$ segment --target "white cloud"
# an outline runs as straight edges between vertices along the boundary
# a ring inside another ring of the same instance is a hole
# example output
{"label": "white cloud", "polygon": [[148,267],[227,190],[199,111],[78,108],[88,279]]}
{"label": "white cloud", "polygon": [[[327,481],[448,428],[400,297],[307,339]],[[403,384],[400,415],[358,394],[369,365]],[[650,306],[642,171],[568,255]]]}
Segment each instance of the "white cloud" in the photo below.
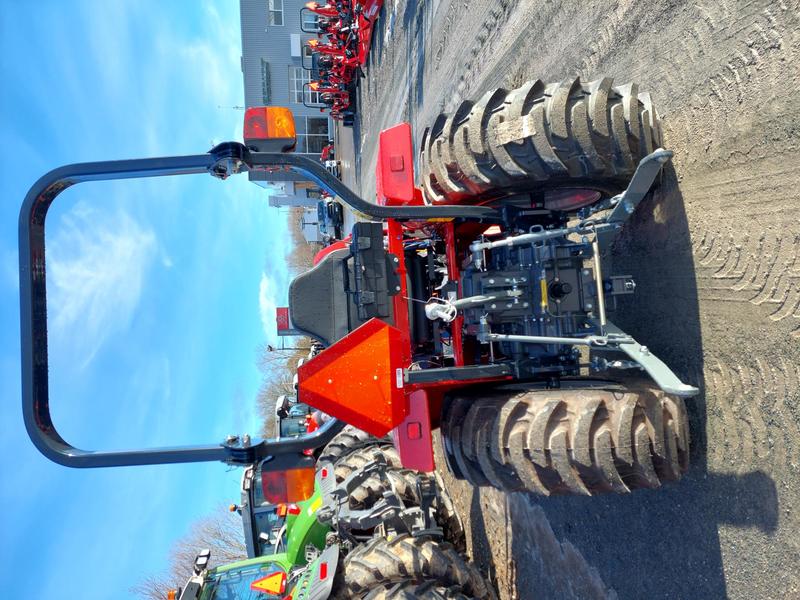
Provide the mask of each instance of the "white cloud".
{"label": "white cloud", "polygon": [[269,340],[274,339],[276,335],[276,323],[275,318],[277,306],[274,293],[275,284],[266,274],[262,272],[259,288],[259,308],[261,321],[265,336]]}
{"label": "white cloud", "polygon": [[153,231],[144,228],[125,212],[120,211],[109,216],[80,202],[59,222],[54,240],[49,243],[48,260],[48,309],[54,343],[69,346],[77,361],[86,367],[109,335],[127,328],[139,303],[146,273],[156,254],[156,239]]}

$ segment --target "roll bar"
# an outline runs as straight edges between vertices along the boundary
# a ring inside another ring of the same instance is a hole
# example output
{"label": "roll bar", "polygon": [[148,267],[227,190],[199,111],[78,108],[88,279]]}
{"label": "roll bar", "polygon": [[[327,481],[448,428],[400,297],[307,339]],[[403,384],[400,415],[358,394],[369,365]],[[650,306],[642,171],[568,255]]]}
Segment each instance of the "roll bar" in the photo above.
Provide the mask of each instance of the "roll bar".
{"label": "roll bar", "polygon": [[221,443],[209,445],[109,451],[80,450],[64,440],[52,422],[50,410],[45,252],[45,221],[50,206],[63,191],[76,184],[96,181],[207,173],[221,179],[253,169],[282,169],[302,174],[341,199],[353,208],[377,220],[389,218],[401,219],[460,218],[493,220],[499,217],[495,210],[482,207],[427,206],[397,207],[378,206],[359,197],[315,161],[300,155],[252,152],[238,142],[227,142],[216,146],[204,154],[184,156],[84,163],[59,167],[44,175],[30,188],[20,209],[19,228],[22,392],[23,416],[28,435],[39,451],[54,462],[71,467],[101,467],[215,461],[239,465],[252,463],[268,456],[300,452],[307,448],[318,448],[328,443],[345,425],[333,418],[315,432],[291,439],[266,440],[232,436]]}

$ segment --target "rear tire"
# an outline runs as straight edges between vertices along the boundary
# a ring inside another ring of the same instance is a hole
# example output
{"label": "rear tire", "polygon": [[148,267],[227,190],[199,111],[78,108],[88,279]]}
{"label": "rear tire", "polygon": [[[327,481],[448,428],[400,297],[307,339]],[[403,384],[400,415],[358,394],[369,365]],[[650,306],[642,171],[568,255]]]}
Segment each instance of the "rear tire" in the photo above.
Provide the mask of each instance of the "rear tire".
{"label": "rear tire", "polygon": [[401,468],[402,464],[397,450],[391,445],[370,445],[362,448],[358,449],[343,457],[333,465],[337,483],[341,483],[345,479],[353,473],[362,469],[368,464],[382,459],[388,466],[396,468]]}
{"label": "rear tire", "polygon": [[448,543],[438,543],[427,537],[414,537],[407,535],[399,535],[390,540],[382,537],[377,537],[358,547],[346,556],[337,570],[332,599],[364,598],[381,586],[388,587],[401,583],[406,585],[427,583],[445,588],[457,586],[466,594],[483,599],[496,599],[495,592],[486,582],[473,564],[469,563]]}
{"label": "rear tire", "polygon": [[401,583],[389,586],[380,586],[367,595],[363,597],[363,600],[478,600],[474,597],[465,595],[458,586],[446,588],[438,585],[434,582],[421,583],[423,584],[409,583]]}
{"label": "rear tire", "polygon": [[442,419],[446,453],[452,454],[447,460],[460,466],[459,476],[475,485],[490,485],[505,491],[527,491],[543,495],[560,494],[594,495],[607,492],[623,493],[642,488],[659,488],[663,482],[678,480],[688,470],[689,454],[689,434],[687,413],[683,400],[650,386],[621,389],[583,389],[541,390],[518,393],[496,393],[452,396],[445,406]]}
{"label": "rear tire", "polygon": [[[379,501],[387,491],[395,491],[408,505],[419,506],[421,502],[417,485],[418,480],[431,478],[430,475],[411,470],[389,468],[373,475],[352,491],[349,496],[349,507],[356,510],[369,508]],[[453,502],[439,477],[434,477],[437,490],[437,501],[435,505],[437,524],[442,528],[445,541],[453,545],[458,552],[462,553],[466,552],[466,537],[462,522],[455,509]]]}
{"label": "rear tire", "polygon": [[614,86],[610,77],[585,83],[577,78],[549,84],[536,80],[510,91],[501,88],[488,92],[476,102],[464,101],[452,115],[441,114],[423,135],[420,159],[420,171],[425,199],[431,203],[467,202],[479,196],[498,197],[516,192],[557,187],[598,189],[608,194],[618,193],[625,188],[640,159],[661,146],[661,126],[649,93],[639,93],[636,83]]}
{"label": "rear tire", "polygon": [[339,433],[326,445],[318,459],[319,464],[326,462],[333,464],[340,460],[351,453],[361,448],[371,445],[391,445],[391,440],[388,438],[379,439],[351,425],[348,425]]}

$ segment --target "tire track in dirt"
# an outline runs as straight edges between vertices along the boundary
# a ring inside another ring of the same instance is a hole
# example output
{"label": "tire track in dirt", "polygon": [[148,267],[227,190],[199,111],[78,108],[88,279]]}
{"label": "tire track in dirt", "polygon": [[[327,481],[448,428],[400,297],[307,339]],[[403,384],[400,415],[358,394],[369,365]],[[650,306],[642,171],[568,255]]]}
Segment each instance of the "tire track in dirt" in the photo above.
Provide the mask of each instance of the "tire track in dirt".
{"label": "tire track in dirt", "polygon": [[692,235],[699,295],[702,300],[714,302],[745,302],[761,307],[767,318],[776,323],[785,322],[791,336],[795,338],[800,337],[800,231],[783,230],[776,233],[764,230],[751,233],[733,233],[708,229],[696,222]]}
{"label": "tire track in dirt", "polygon": [[710,470],[730,470],[737,467],[742,473],[755,467],[764,469],[779,477],[795,472],[800,466],[798,441],[800,437],[800,423],[795,415],[787,406],[787,402],[796,405],[800,399],[800,375],[797,368],[782,357],[773,364],[758,356],[751,365],[712,359],[706,365],[706,395],[709,435],[718,442],[709,449],[708,466]]}

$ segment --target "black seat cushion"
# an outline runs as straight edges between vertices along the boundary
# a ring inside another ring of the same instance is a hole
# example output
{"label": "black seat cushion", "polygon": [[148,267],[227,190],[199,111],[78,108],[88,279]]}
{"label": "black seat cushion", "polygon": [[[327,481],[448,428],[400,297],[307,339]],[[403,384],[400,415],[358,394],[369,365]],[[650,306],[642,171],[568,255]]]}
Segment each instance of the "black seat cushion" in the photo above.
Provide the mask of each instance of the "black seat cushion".
{"label": "black seat cushion", "polygon": [[348,305],[349,299],[345,291],[345,261],[351,253],[346,249],[340,249],[330,253],[309,271],[296,277],[291,283],[289,289],[289,309],[293,326],[328,346],[349,333]]}

